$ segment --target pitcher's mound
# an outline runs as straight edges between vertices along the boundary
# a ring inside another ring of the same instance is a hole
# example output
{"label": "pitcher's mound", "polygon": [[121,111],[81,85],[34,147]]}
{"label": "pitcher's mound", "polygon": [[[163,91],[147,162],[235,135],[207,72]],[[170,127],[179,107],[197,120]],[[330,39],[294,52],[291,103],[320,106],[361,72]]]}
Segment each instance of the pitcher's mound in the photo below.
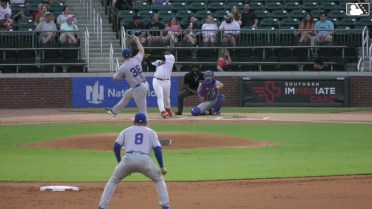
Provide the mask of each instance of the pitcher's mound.
{"label": "pitcher's mound", "polygon": [[[168,139],[172,140],[171,146],[164,146],[163,149],[168,149],[172,150],[179,149],[201,149],[205,148],[240,147],[260,147],[269,146],[273,145],[273,143],[251,140],[228,136],[205,133],[176,132],[175,132],[159,132],[158,135],[160,140],[163,139]],[[75,149],[96,150],[113,150],[113,144],[119,134],[113,133],[102,133],[98,134],[77,135],[72,137],[58,139],[50,141],[41,142],[24,145],[27,146],[34,147],[57,148]]]}

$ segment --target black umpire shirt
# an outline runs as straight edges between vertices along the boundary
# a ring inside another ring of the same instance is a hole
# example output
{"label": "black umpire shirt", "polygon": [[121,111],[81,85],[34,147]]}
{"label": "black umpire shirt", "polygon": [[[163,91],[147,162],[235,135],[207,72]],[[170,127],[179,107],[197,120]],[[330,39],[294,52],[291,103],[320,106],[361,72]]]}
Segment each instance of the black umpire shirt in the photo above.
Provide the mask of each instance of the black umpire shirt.
{"label": "black umpire shirt", "polygon": [[257,19],[258,19],[256,15],[253,11],[248,11],[250,12],[243,12],[241,15],[242,24],[241,27],[252,27],[250,26],[254,25],[254,20]]}
{"label": "black umpire shirt", "polygon": [[196,90],[197,90],[198,87],[200,82],[204,80],[204,78],[203,73],[199,72],[193,73],[195,72],[188,72],[190,73],[185,74],[184,78],[184,82],[185,86],[187,84],[191,89]]}

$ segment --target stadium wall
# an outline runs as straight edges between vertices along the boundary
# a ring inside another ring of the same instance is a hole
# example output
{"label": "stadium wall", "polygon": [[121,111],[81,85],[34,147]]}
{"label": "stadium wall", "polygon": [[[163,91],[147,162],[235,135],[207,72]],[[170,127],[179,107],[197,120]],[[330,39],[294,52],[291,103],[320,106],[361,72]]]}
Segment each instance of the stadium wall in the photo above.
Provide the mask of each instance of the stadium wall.
{"label": "stadium wall", "polygon": [[[113,74],[105,73],[93,73],[91,74],[4,74],[0,75],[0,108],[26,108],[49,107],[72,107],[72,77],[111,77]],[[331,75],[334,76],[349,77],[349,103],[351,107],[355,107],[372,106],[372,73],[357,73],[359,72],[349,73],[345,72]],[[226,97],[225,106],[239,106],[239,79],[244,76],[248,76],[246,72],[228,73],[217,75],[219,80],[225,84],[222,92]],[[253,76],[266,76],[270,77],[277,76],[283,78],[300,77],[304,78],[309,77],[317,77],[332,76],[329,74],[295,74],[291,73],[285,74],[280,74],[276,73],[270,74],[266,73],[264,74],[256,74]],[[196,95],[185,99],[185,106],[195,106]],[[184,73],[177,72],[172,75],[179,78],[179,87],[181,89]],[[151,72],[146,76],[152,76]]]}

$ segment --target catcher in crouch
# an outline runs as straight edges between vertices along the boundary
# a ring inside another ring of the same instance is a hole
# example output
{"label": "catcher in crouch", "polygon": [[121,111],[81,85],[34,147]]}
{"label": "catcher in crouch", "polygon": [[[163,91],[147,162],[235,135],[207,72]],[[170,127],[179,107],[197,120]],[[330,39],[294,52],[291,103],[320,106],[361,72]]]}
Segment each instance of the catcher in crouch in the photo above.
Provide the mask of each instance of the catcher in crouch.
{"label": "catcher in crouch", "polygon": [[205,80],[200,83],[198,88],[197,91],[198,96],[201,98],[202,102],[196,107],[192,108],[191,113],[193,116],[204,115],[206,114],[206,111],[212,109],[212,115],[218,115],[220,114],[220,110],[223,104],[225,99],[224,95],[219,93],[219,91],[223,86],[224,84],[214,78],[214,73],[211,71],[206,71],[204,74],[204,78]]}

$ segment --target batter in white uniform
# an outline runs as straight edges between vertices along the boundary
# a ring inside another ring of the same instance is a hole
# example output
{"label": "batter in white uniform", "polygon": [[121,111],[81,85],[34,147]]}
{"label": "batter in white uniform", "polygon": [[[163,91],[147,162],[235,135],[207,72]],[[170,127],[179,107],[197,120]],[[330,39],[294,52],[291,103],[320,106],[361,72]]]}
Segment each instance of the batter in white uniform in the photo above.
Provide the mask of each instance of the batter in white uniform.
{"label": "batter in white uniform", "polygon": [[162,118],[173,117],[173,114],[171,110],[170,99],[171,79],[171,75],[173,67],[175,61],[175,57],[171,54],[170,50],[166,50],[165,55],[164,54],[165,60],[156,60],[156,61],[152,63],[156,67],[156,71],[154,74],[153,83],[153,87],[155,92],[157,96],[157,102],[161,115]]}
{"label": "batter in white uniform", "polygon": [[122,99],[111,109],[105,107],[105,111],[109,114],[115,116],[119,113],[122,108],[126,107],[130,100],[134,98],[136,104],[139,112],[147,113],[147,93],[149,90],[149,86],[144,75],[142,67],[142,62],[144,55],[144,49],[138,38],[139,37],[133,37],[139,51],[136,56],[132,57],[132,50],[127,48],[122,50],[122,54],[124,61],[119,70],[113,75],[113,80],[118,81],[124,79],[127,81],[130,87],[125,93]]}
{"label": "batter in white uniform", "polygon": [[[118,183],[127,176],[133,173],[141,173],[151,179],[156,184],[156,188],[162,209],[170,209],[168,192],[163,175],[167,174],[167,170],[163,163],[161,145],[158,139],[158,137],[155,131],[146,126],[147,122],[146,114],[140,112],[135,115],[134,121],[134,125],[123,130],[119,135],[114,144],[114,152],[119,164],[116,167],[112,176],[106,185],[99,204],[99,209],[106,209],[109,203]],[[160,170],[157,168],[150,155],[151,149],[153,149],[160,168]],[[123,159],[121,159],[120,151],[123,146],[125,149],[125,154]]]}

